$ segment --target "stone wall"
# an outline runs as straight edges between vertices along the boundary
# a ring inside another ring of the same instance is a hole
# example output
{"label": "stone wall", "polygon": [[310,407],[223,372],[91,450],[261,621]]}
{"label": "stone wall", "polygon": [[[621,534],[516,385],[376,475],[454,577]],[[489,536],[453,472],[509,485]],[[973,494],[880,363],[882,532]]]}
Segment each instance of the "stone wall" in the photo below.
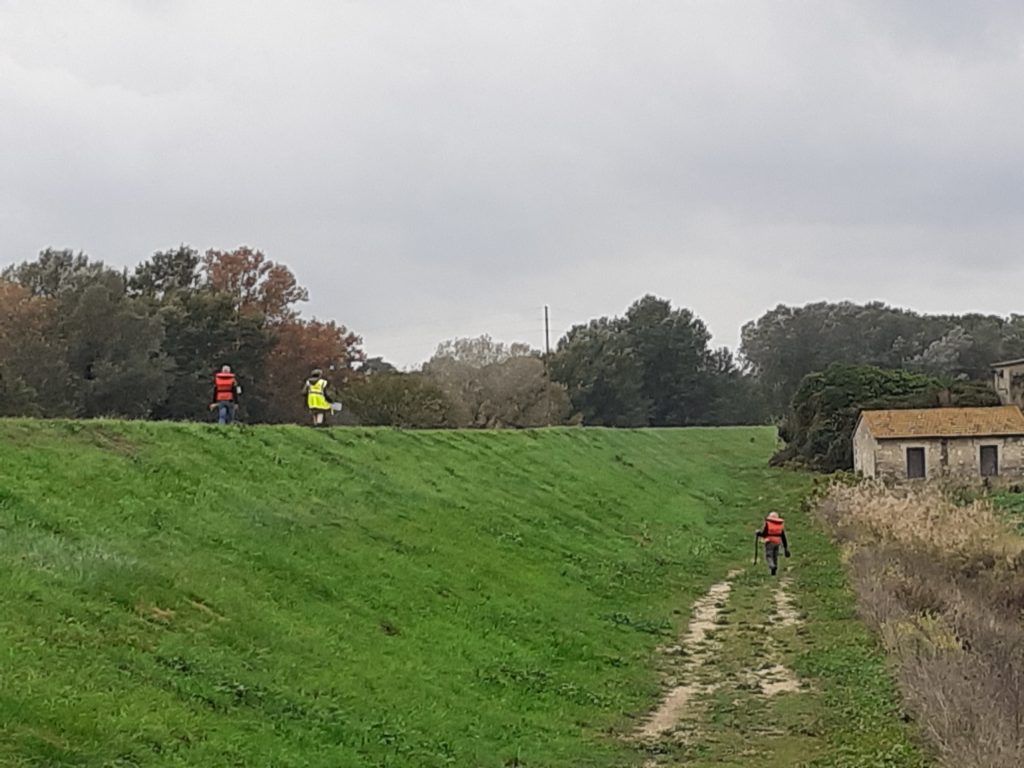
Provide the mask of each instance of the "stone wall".
{"label": "stone wall", "polygon": [[980,450],[982,446],[998,445],[999,477],[990,479],[994,482],[1018,481],[1024,478],[1024,438],[1018,437],[1004,438],[961,438],[913,440],[879,440],[874,452],[876,477],[893,480],[906,480],[906,448],[920,447],[925,449],[926,475],[928,479],[946,478],[979,483],[982,479],[980,469]]}
{"label": "stone wall", "polygon": [[865,477],[872,478],[876,476],[876,462],[875,457],[878,444],[863,423],[860,423],[853,436],[853,447],[854,471],[860,473]]}
{"label": "stone wall", "polygon": [[993,385],[1002,405],[1016,405],[1024,409],[1024,363],[1012,366],[1005,366],[994,370],[993,377]]}

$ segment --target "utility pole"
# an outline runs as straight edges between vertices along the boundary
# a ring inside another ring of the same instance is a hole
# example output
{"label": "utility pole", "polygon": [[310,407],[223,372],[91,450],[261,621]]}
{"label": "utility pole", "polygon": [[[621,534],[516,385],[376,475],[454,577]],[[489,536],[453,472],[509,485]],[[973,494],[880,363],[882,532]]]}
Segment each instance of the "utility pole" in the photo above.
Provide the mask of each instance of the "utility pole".
{"label": "utility pole", "polygon": [[545,345],[544,368],[546,383],[545,389],[546,409],[546,418],[547,426],[551,427],[551,405],[549,364],[550,356],[550,333],[549,306],[545,304],[544,309],[545,337]]}
{"label": "utility pole", "polygon": [[544,309],[545,331],[545,349],[546,357],[550,357],[550,334],[549,311],[549,306],[545,305]]}

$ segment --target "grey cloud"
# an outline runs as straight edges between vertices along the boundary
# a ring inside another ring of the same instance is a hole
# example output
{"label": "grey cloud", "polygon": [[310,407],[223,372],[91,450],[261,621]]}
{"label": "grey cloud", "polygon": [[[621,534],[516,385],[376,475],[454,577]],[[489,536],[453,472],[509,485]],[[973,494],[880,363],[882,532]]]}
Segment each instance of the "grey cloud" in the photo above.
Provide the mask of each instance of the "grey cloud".
{"label": "grey cloud", "polygon": [[483,333],[540,343],[540,306],[553,303],[558,327],[621,310],[643,292],[654,291],[699,311],[722,343],[734,343],[740,324],[780,301],[878,297],[929,308],[1011,310],[1021,230],[1022,11],[1007,3],[859,2],[446,2],[157,3],[107,0],[88,4],[0,2],[0,142],[0,245],[5,261],[27,258],[44,245],[71,246],[124,265],[183,240],[204,248],[250,243],[293,266],[313,294],[308,313],[335,317],[365,334],[369,350],[411,365],[447,336]]}

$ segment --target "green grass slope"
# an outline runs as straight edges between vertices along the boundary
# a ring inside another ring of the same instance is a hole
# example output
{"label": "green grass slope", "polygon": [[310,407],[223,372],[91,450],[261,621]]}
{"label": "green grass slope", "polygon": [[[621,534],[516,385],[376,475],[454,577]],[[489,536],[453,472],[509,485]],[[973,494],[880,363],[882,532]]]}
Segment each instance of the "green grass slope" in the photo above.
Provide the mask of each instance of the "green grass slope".
{"label": "green grass slope", "polygon": [[7,766],[531,766],[541,768],[638,765],[640,755],[622,739],[657,701],[660,689],[652,653],[685,623],[690,602],[749,552],[751,529],[770,505],[796,505],[807,481],[764,468],[775,439],[766,429],[629,431],[411,432],[97,422],[33,422],[0,420],[0,656],[5,662],[0,698],[0,764]]}

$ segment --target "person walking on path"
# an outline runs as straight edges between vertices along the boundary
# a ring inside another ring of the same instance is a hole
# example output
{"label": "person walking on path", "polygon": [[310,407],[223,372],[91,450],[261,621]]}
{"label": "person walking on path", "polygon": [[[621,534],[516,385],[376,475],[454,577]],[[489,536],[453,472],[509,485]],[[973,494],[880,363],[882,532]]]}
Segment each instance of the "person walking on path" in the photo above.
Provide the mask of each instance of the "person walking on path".
{"label": "person walking on path", "polygon": [[210,406],[210,410],[217,410],[218,416],[218,424],[225,425],[233,422],[241,390],[236,378],[229,365],[224,365],[219,372],[215,374],[214,381],[213,401]]}
{"label": "person walking on path", "polygon": [[314,369],[305,383],[302,393],[306,396],[307,406],[311,414],[314,427],[324,426],[326,414],[332,410],[333,399],[329,390],[329,384],[324,377],[321,369]]}
{"label": "person walking on path", "polygon": [[767,517],[762,528],[755,533],[756,537],[764,540],[765,554],[765,560],[772,576],[776,576],[778,565],[778,556],[780,545],[783,549],[785,557],[791,557],[785,530],[784,521],[776,512],[771,512]]}

